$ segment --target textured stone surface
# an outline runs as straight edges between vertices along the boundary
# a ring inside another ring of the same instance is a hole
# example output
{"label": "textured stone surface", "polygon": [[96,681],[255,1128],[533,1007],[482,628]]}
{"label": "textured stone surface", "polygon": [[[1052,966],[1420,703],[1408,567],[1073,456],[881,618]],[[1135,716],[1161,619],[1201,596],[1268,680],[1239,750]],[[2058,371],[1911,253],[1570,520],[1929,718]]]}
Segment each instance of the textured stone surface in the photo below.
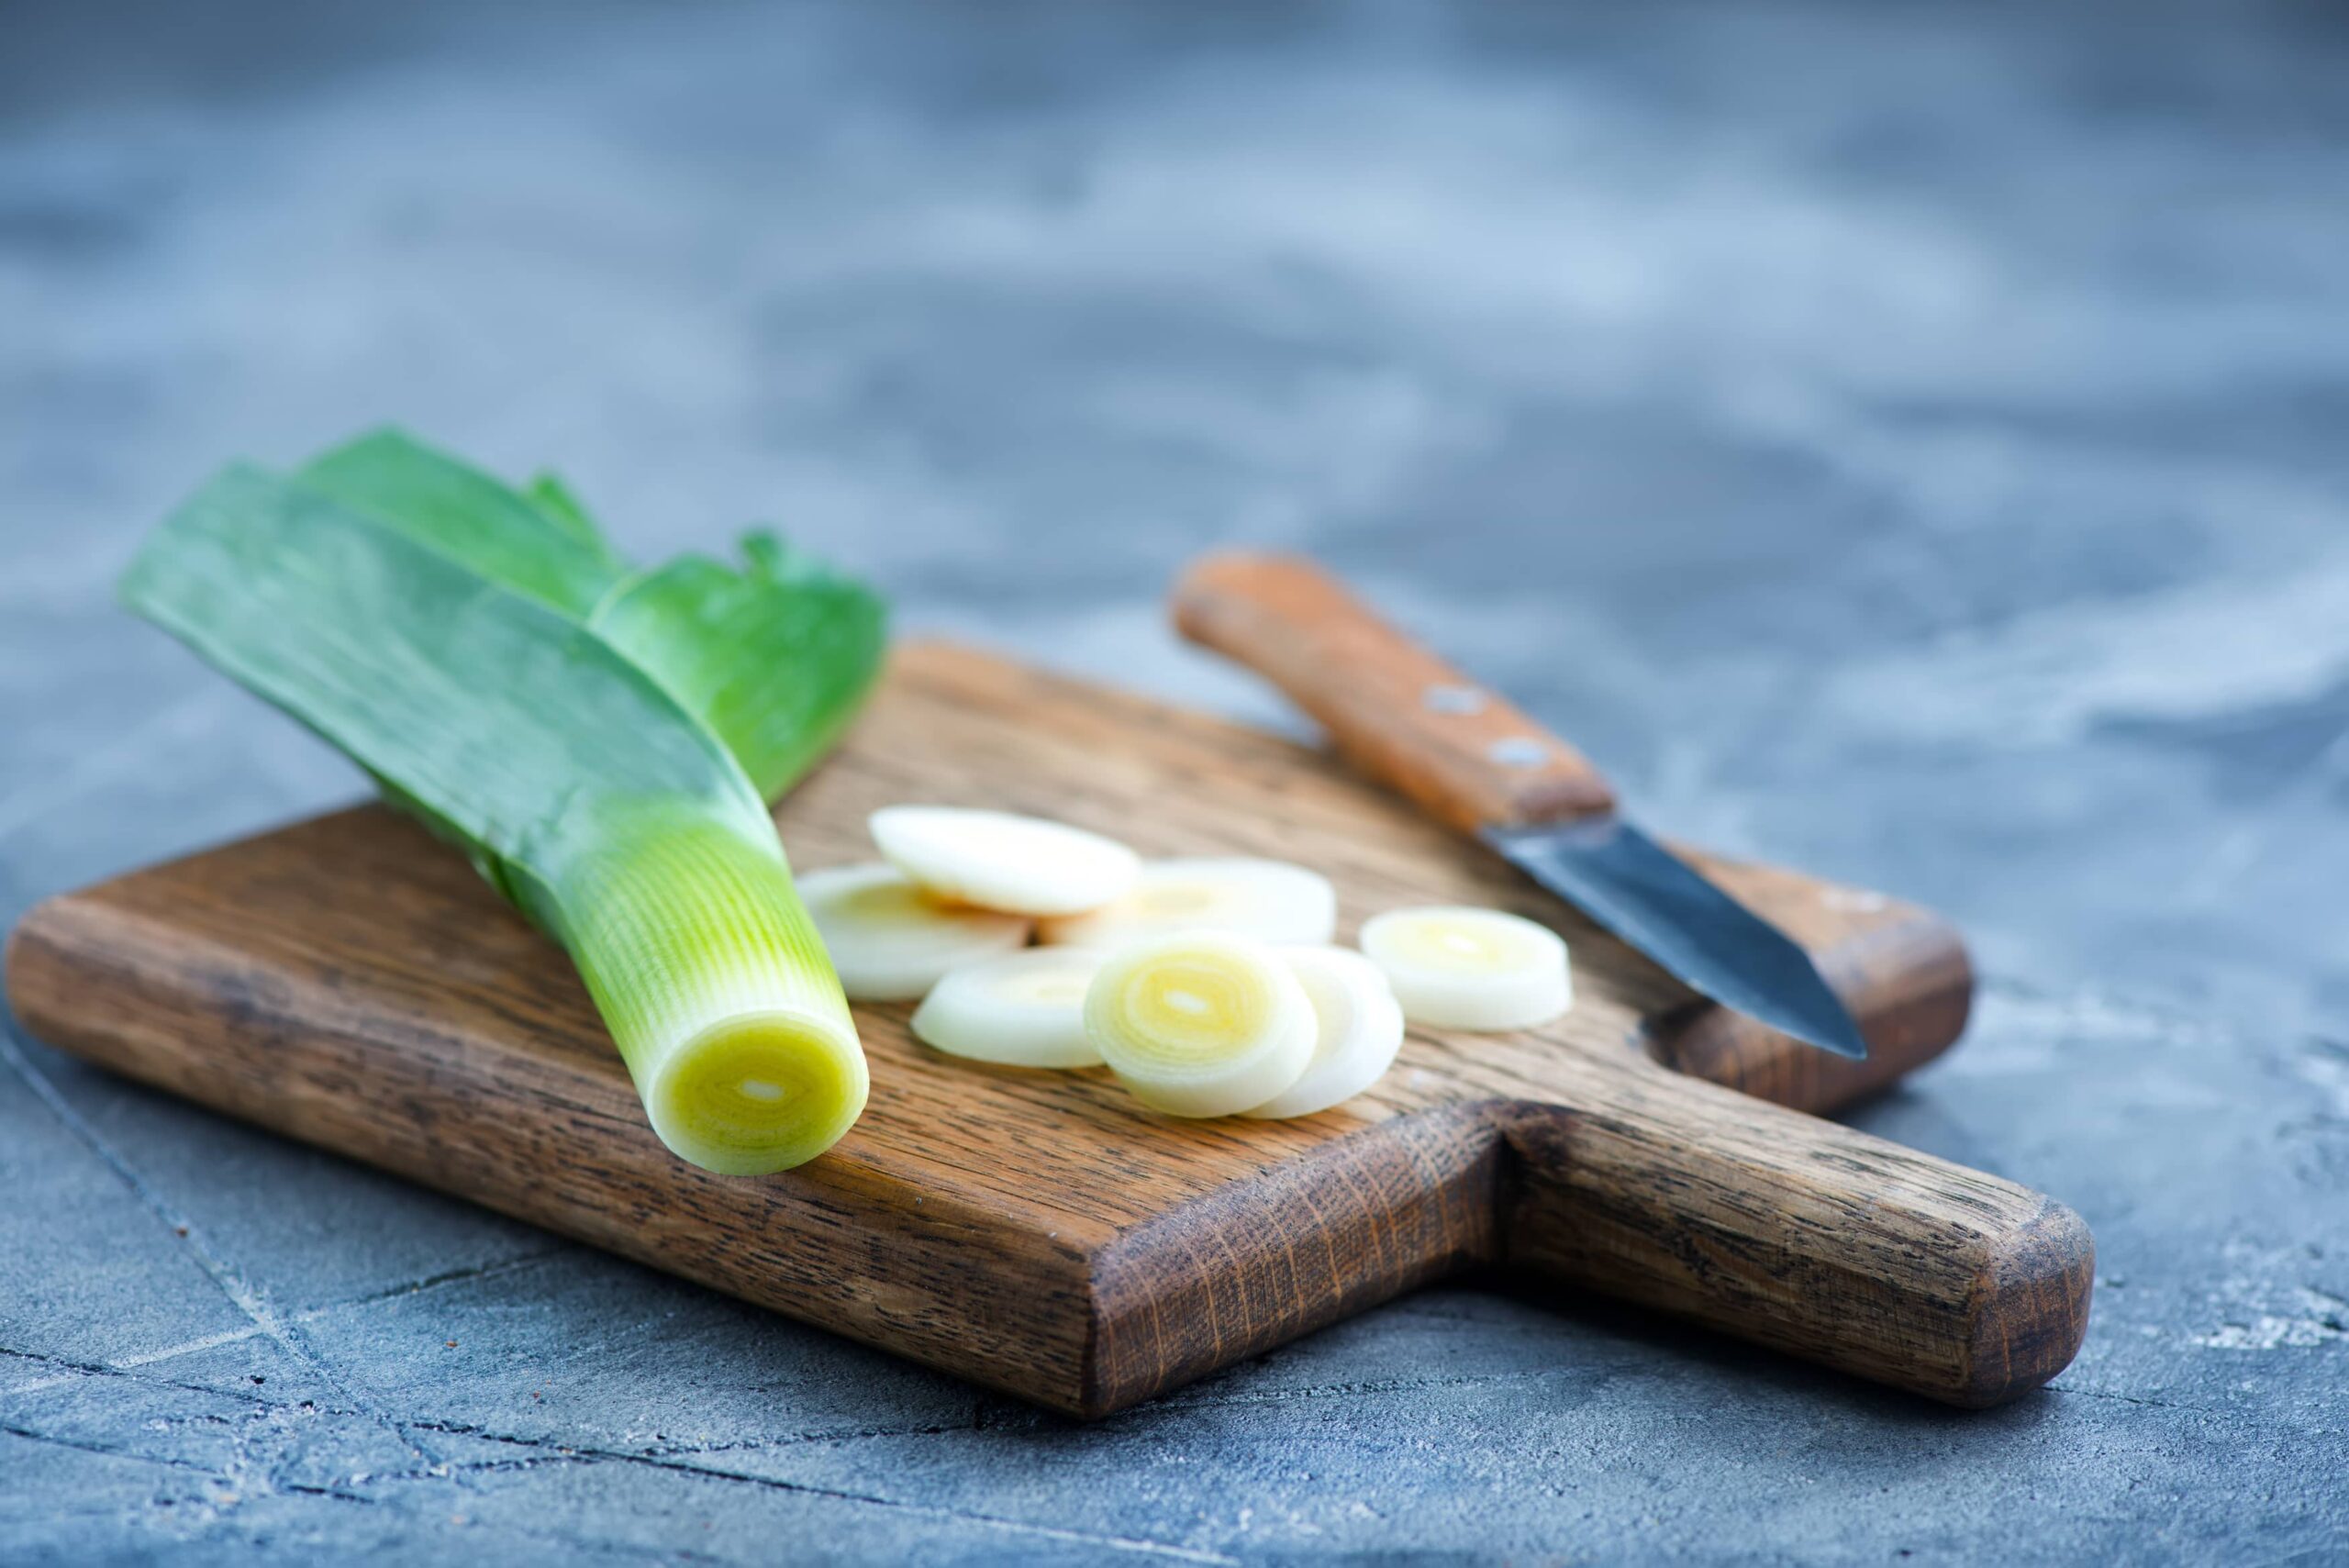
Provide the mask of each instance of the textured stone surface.
{"label": "textured stone surface", "polygon": [[2048,1393],[1964,1418],[1592,1304],[1435,1290],[1084,1429],[121,1084],[14,1034],[0,1050],[0,1559],[423,1562],[1312,1560],[2349,1563],[2349,36],[2321,8],[1325,7],[1320,9],[17,5],[0,67],[0,919],[51,891],[349,797],[345,766],[110,607],[106,583],[139,530],[228,453],[283,462],[364,424],[396,418],[511,469],[558,464],[648,553],[769,517],[886,583],[909,626],[974,634],[1068,668],[1283,723],[1264,695],[1170,642],[1155,598],[1183,557],[1213,539],[1309,547],[1598,755],[1664,829],[1899,892],[1952,912],[1976,941],[1986,997],[1969,1043],[1858,1122],[2060,1194],[2095,1225],[2102,1268],[2087,1347]]}

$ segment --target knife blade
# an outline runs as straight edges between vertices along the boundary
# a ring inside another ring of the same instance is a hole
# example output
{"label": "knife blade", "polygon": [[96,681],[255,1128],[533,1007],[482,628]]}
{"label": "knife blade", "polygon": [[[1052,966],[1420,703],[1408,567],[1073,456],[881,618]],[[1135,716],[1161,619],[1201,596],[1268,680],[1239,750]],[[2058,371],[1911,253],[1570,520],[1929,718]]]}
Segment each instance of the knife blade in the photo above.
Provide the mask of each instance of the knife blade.
{"label": "knife blade", "polygon": [[1480,837],[1528,875],[1644,953],[1695,991],[1805,1042],[1843,1057],[1864,1061],[1867,1049],[1851,1016],[1800,947],[1634,826],[1615,814],[1599,814],[1553,827],[1488,829]]}
{"label": "knife blade", "polygon": [[1867,1048],[1849,1012],[1800,947],[1622,817],[1608,783],[1579,752],[1379,618],[1319,567],[1300,558],[1227,552],[1205,556],[1185,573],[1174,594],[1174,617],[1182,634],[1267,676],[1319,723],[1348,759],[1453,828],[1480,839],[1542,885],[1581,910],[1698,993],[1818,1049],[1863,1060]]}

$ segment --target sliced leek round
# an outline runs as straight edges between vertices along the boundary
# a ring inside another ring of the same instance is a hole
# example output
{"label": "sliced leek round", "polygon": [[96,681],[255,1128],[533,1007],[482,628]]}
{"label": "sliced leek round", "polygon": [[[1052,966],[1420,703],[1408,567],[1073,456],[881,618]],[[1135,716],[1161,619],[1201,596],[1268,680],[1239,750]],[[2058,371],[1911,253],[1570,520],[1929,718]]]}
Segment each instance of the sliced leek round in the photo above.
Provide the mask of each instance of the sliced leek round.
{"label": "sliced leek round", "polygon": [[1502,911],[1465,906],[1423,906],[1387,911],[1364,923],[1359,938],[1363,952],[1384,973],[1405,1015],[1413,1021],[1437,1027],[1494,1031],[1532,1028],[1554,1019],[1570,1008],[1572,998],[1567,947],[1553,932],[1532,921]]}
{"label": "sliced leek round", "polygon": [[1100,1054],[1123,1084],[1143,1103],[1172,1115],[1198,1118],[1234,1114],[1263,1104],[1295,1084],[1312,1058],[1316,1036],[1314,1009],[1302,984],[1280,956],[1266,945],[1223,933],[1193,931],[1146,940],[1108,952],[1087,991],[1084,1010],[1085,1028]]}
{"label": "sliced leek round", "polygon": [[1105,956],[1093,949],[1049,948],[1013,952],[952,970],[938,982],[914,1013],[909,1025],[918,1038],[941,1051],[974,1060],[1020,1067],[1064,1069],[1099,1065],[1103,1058],[1085,1030],[1084,1007],[1087,989]]}
{"label": "sliced leek round", "polygon": [[1065,916],[1097,907],[1118,898],[1131,886],[1140,870],[1140,859],[1128,847],[1096,833],[1044,819],[993,810],[901,805],[874,812],[868,826],[883,856],[928,890],[942,897],[996,910],[1031,916]]}
{"label": "sliced leek round", "polygon": [[1316,1016],[1317,1032],[1313,1054],[1304,1073],[1287,1090],[1244,1114],[1262,1118],[1300,1117],[1328,1109],[1363,1092],[1385,1073],[1394,1061],[1404,1037],[1404,1016],[1382,972],[1358,951],[1331,946],[1287,947],[1279,951],[1303,986]]}
{"label": "sliced leek round", "polygon": [[947,903],[930,895],[890,864],[869,862],[807,873],[798,877],[798,890],[850,1000],[871,1002],[910,1000],[921,996],[951,970],[1024,947],[1030,925],[1024,917]]}
{"label": "sliced leek round", "polygon": [[1168,859],[1145,862],[1131,890],[1117,902],[1089,912],[1041,923],[1039,939],[1050,945],[1110,946],[1147,937],[1194,929],[1222,930],[1275,944],[1327,944],[1334,936],[1336,918],[1335,891],[1326,877],[1298,865],[1255,858]]}

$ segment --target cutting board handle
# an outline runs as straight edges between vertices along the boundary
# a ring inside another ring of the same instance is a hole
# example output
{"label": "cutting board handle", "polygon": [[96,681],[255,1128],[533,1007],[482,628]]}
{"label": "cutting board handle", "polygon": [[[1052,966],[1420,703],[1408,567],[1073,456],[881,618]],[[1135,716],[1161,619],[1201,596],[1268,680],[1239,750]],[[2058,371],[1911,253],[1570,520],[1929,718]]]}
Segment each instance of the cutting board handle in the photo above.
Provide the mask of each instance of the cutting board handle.
{"label": "cutting board handle", "polygon": [[1234,659],[1274,682],[1319,723],[1357,768],[1399,791],[1431,815],[1463,831],[1552,823],[1612,809],[1609,785],[1586,759],[1486,687],[1475,683],[1387,623],[1313,563],[1295,557],[1223,551],[1200,558],[1180,577],[1173,596],[1174,621],[1186,638]]}
{"label": "cutting board handle", "polygon": [[2041,1193],[1838,1125],[1670,1073],[1639,1059],[1575,1058],[1556,1104],[1516,1102],[1497,1107],[1510,1156],[1497,1241],[1508,1266],[1586,1292],[1643,1305],[1780,1351],[1964,1407],[1990,1407],[2037,1388],[2069,1363],[2087,1332],[2094,1265],[2093,1237],[2077,1213]]}

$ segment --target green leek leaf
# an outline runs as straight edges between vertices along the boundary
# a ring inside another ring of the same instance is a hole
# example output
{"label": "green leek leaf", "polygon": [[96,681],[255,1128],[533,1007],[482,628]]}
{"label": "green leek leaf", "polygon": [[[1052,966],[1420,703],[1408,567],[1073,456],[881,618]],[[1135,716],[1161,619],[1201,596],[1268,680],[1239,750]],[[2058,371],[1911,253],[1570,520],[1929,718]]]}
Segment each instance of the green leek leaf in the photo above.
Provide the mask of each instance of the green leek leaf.
{"label": "green leek leaf", "polygon": [[551,517],[584,542],[594,546],[602,546],[605,542],[603,532],[568,485],[552,473],[543,473],[536,476],[526,492],[527,498]]}
{"label": "green leek leaf", "polygon": [[764,798],[775,799],[835,744],[877,673],[885,639],[885,617],[880,599],[862,584],[794,558],[772,536],[753,535],[743,543],[747,567],[740,572],[706,558],[686,556],[629,579],[604,601],[591,618],[593,628],[655,677],[728,746]]}
{"label": "green leek leaf", "polygon": [[534,504],[494,478],[392,429],[366,435],[311,461],[299,473],[305,483],[397,527],[417,540],[463,563],[493,583],[529,595],[578,620],[584,620],[606,594],[627,574],[628,566],[589,526],[584,530]]}
{"label": "green leek leaf", "polygon": [[693,556],[629,574],[575,495],[554,474],[539,475],[526,495],[396,430],[371,434],[313,461],[301,477],[497,583],[526,593],[587,624],[656,678],[732,751],[764,798],[776,799],[835,743],[877,677],[885,635],[885,606],[870,588],[763,533],[743,539],[743,569]]}

